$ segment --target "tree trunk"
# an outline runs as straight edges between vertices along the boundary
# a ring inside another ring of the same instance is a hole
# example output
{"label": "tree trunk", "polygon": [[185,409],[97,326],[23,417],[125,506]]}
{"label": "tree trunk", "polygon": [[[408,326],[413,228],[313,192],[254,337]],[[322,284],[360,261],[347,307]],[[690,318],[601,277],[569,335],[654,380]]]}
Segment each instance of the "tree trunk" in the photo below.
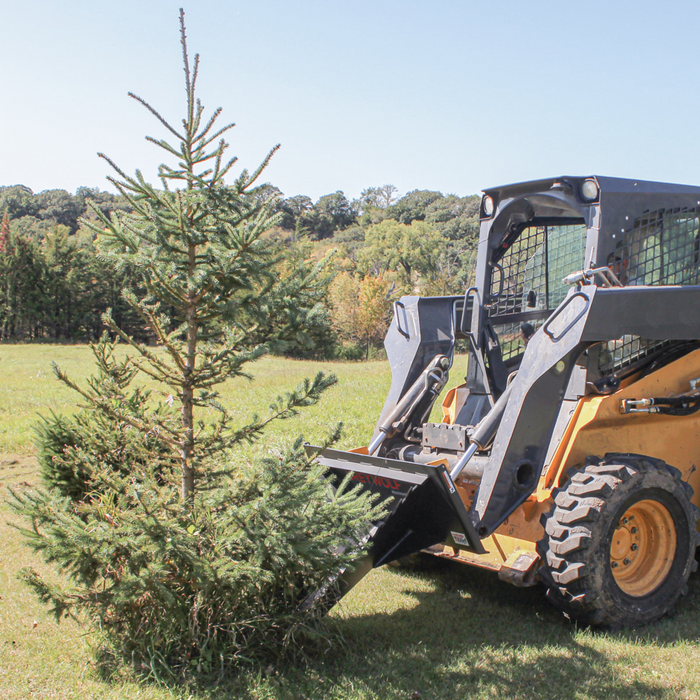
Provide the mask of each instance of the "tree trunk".
{"label": "tree trunk", "polygon": [[[184,433],[181,448],[182,483],[181,494],[183,502],[193,502],[195,487],[195,474],[192,462],[194,447],[194,408],[193,404],[194,390],[194,381],[193,374],[195,367],[197,343],[197,321],[196,316],[197,304],[195,291],[191,289],[188,293],[188,304],[186,313],[187,331],[187,351],[185,363],[185,381],[183,385],[182,412],[182,422]],[[194,275],[195,265],[195,246],[189,245],[189,260],[190,276]]]}

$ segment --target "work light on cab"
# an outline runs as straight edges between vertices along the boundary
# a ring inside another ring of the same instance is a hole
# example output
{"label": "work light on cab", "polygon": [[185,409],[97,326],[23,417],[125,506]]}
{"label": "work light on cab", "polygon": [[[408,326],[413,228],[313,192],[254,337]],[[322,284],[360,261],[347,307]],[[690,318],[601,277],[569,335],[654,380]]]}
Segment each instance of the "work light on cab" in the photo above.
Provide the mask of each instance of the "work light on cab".
{"label": "work light on cab", "polygon": [[587,201],[594,201],[598,196],[598,186],[595,180],[591,179],[587,179],[582,183],[582,187],[581,189],[583,198]]}

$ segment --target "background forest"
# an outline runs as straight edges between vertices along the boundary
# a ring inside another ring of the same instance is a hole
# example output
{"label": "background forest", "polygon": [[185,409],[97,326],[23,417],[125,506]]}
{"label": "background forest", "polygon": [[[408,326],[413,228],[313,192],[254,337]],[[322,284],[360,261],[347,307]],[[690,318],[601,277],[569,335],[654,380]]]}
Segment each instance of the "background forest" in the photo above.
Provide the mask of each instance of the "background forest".
{"label": "background forest", "polygon": [[[277,351],[293,357],[359,359],[371,356],[383,339],[391,314],[391,303],[404,294],[440,295],[463,292],[472,279],[478,236],[478,196],[459,197],[428,190],[413,190],[400,198],[394,185],[366,188],[358,199],[350,201],[341,190],[314,201],[305,195],[286,197],[273,185],[259,186],[253,196],[273,199],[278,223],[267,235],[279,252],[276,305],[265,310],[268,328],[260,330],[269,337],[272,326],[290,328],[289,318],[279,324],[281,316],[303,314],[304,326],[299,333],[277,338]],[[121,294],[123,289],[140,287],[137,271],[125,267],[117,271],[100,252],[99,238],[85,223],[97,220],[97,214],[129,209],[123,197],[83,186],[73,194],[61,189],[35,193],[24,185],[0,187],[0,341],[87,341],[97,339],[104,329],[101,316],[109,307],[117,324],[141,340],[148,341]],[[314,284],[306,285],[304,295],[286,298],[287,282],[300,275],[313,276]]]}

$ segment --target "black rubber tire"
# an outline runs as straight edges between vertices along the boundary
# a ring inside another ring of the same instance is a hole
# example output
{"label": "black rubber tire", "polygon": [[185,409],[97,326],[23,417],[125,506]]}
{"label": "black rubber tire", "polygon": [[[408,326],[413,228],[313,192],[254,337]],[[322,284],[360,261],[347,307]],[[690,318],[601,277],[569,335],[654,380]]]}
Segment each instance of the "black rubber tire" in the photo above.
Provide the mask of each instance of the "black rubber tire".
{"label": "black rubber tire", "polygon": [[[537,545],[543,564],[538,573],[546,587],[549,600],[571,618],[588,625],[616,628],[648,624],[669,612],[680,596],[686,593],[688,577],[699,566],[695,559],[696,548],[700,541],[697,526],[699,511],[691,502],[693,489],[681,479],[681,473],[661,460],[633,454],[610,453],[602,460],[595,457],[588,458],[584,467],[572,473],[567,485],[554,491],[555,508],[543,517],[545,536]],[[613,534],[622,515],[635,503],[647,499],[657,501],[664,505],[671,515],[676,528],[676,551],[668,574],[656,588],[643,596],[631,596],[623,591],[614,578],[610,560],[610,551]]]}

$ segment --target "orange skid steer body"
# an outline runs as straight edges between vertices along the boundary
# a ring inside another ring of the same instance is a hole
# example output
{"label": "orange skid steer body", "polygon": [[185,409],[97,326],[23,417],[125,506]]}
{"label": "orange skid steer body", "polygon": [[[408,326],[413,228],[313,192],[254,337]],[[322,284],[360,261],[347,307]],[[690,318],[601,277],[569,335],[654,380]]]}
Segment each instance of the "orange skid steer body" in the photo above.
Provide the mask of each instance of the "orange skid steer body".
{"label": "orange skid steer body", "polygon": [[[368,553],[329,586],[337,600],[372,569],[421,551],[492,570],[504,580],[522,587],[542,582],[551,601],[571,617],[593,625],[642,625],[672,609],[697,565],[700,444],[700,188],[602,177],[565,177],[488,189],[482,197],[476,284],[457,297],[404,297],[397,302],[385,343],[393,381],[370,445],[347,452],[325,448],[316,457],[336,484],[352,472],[352,482],[386,499],[388,515],[368,527]],[[444,392],[441,423],[430,422],[431,411],[455,372],[461,372],[464,381]],[[467,341],[468,360],[455,359],[455,342]]]}

